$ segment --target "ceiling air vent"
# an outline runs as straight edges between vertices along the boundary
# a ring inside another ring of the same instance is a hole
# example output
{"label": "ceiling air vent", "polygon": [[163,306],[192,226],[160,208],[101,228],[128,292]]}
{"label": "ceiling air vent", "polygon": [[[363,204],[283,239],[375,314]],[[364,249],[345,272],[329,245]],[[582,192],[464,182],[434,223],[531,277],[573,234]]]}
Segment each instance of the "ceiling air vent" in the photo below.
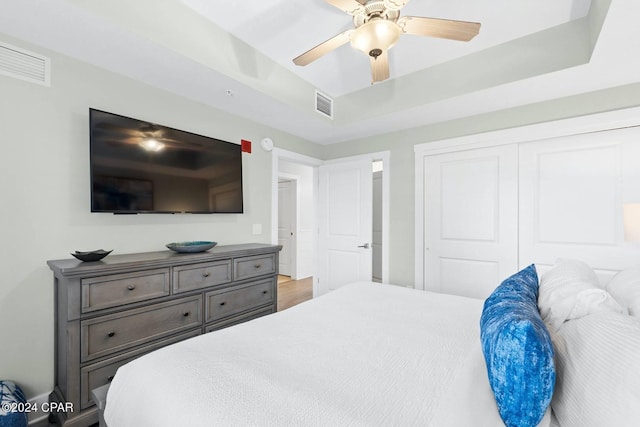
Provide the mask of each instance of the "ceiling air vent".
{"label": "ceiling air vent", "polygon": [[4,43],[0,43],[0,74],[48,86],[50,85],[50,58],[35,53]]}
{"label": "ceiling air vent", "polygon": [[316,97],[315,108],[317,112],[324,115],[329,118],[333,119],[333,100],[329,97],[323,94],[316,90]]}

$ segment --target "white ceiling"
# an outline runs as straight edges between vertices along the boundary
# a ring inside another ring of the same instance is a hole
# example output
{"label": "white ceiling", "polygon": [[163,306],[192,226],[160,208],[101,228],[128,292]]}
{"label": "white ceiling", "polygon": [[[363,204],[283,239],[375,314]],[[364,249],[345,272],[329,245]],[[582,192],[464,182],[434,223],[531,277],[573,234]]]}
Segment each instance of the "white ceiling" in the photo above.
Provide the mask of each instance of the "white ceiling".
{"label": "white ceiling", "polygon": [[[293,1],[287,0],[235,1],[183,0],[181,1],[217,25],[332,96],[338,96],[369,87],[371,79],[368,57],[346,45],[306,67],[295,66],[292,62],[293,58],[335,35],[353,27],[352,16],[321,0]],[[448,0],[412,0],[402,9],[401,16],[422,16],[478,22],[482,24],[480,34],[469,43],[433,38],[407,35],[392,49],[390,61],[392,78],[401,76],[533,33],[547,29],[587,15],[591,0]]]}
{"label": "white ceiling", "polygon": [[[480,34],[468,43],[405,35],[390,52],[390,80],[371,86],[368,58],[347,44],[305,67],[294,66],[291,59],[332,36],[352,27],[350,16],[321,0],[247,0],[243,1],[203,0],[112,0],[108,2],[83,2],[76,0],[9,0],[0,2],[0,32],[39,45],[251,119],[311,141],[326,144],[377,135],[640,81],[640,28],[636,21],[640,13],[640,1],[628,0],[412,0],[402,11],[403,16],[423,16],[481,22]],[[314,111],[315,88],[335,98],[335,120],[327,119]]]}

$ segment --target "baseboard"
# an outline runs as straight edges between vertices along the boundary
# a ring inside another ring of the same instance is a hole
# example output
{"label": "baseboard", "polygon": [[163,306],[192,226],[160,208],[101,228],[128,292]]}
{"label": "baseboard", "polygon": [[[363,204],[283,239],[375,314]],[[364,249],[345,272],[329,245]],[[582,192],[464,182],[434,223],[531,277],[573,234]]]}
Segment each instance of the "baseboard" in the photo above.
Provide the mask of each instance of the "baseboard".
{"label": "baseboard", "polygon": [[48,402],[49,392],[29,399],[29,406],[33,408],[38,408],[38,411],[33,411],[28,413],[28,423],[29,427],[47,427],[50,425],[48,419],[49,413],[41,411],[42,406],[47,406]]}

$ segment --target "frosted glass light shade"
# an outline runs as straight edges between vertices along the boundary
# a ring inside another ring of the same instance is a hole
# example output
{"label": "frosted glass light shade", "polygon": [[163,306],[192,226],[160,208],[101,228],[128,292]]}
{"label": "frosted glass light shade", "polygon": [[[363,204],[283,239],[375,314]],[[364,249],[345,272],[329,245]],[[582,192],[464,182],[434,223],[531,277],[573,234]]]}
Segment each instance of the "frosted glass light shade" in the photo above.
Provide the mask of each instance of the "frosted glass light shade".
{"label": "frosted glass light shade", "polygon": [[371,50],[378,49],[385,51],[389,49],[396,44],[402,32],[401,28],[393,22],[385,19],[373,19],[357,28],[355,32],[351,37],[351,45],[355,48],[362,51],[369,56]]}

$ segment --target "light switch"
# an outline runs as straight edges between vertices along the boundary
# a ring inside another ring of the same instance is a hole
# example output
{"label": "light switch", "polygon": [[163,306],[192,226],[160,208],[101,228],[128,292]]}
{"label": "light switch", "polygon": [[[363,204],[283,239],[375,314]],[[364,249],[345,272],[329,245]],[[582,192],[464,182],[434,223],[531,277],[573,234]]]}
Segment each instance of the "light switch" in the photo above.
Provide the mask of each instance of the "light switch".
{"label": "light switch", "polygon": [[262,224],[253,224],[253,235],[258,235],[262,234]]}

